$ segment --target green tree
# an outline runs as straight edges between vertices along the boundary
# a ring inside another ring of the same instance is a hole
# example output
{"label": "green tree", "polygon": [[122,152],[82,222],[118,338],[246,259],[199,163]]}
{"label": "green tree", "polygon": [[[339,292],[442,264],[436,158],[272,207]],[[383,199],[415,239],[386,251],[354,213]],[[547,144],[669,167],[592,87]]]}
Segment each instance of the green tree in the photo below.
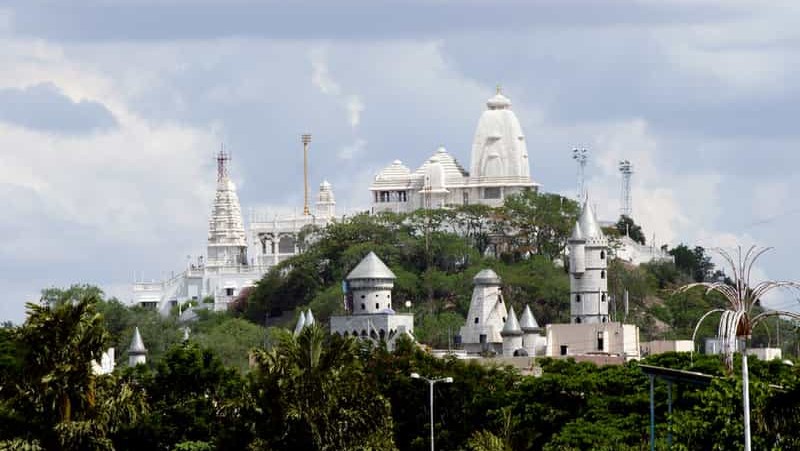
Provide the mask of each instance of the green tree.
{"label": "green tree", "polygon": [[15,378],[7,375],[1,395],[14,420],[24,421],[24,426],[4,432],[5,438],[45,449],[114,449],[110,437],[123,424],[135,423],[146,409],[141,392],[130,385],[111,376],[96,376],[92,370],[92,361],[98,360],[108,340],[108,334],[103,325],[102,317],[95,308],[98,301],[96,292],[84,292],[77,298],[52,299],[47,305],[27,304],[28,316],[24,324],[13,331],[13,340],[19,352],[19,373]]}
{"label": "green tree", "polygon": [[629,236],[634,241],[642,245],[646,245],[646,239],[642,229],[631,217],[622,214],[616,224],[616,230],[620,236]]}
{"label": "green tree", "polygon": [[256,427],[259,443],[271,449],[358,450],[395,450],[391,432],[392,427],[389,403],[376,389],[375,384],[364,374],[358,354],[358,341],[353,338],[332,336],[318,324],[304,328],[297,337],[285,330],[277,330],[273,349],[256,351],[254,355],[258,370],[253,373],[251,385],[253,392],[254,411],[263,413],[256,416]]}

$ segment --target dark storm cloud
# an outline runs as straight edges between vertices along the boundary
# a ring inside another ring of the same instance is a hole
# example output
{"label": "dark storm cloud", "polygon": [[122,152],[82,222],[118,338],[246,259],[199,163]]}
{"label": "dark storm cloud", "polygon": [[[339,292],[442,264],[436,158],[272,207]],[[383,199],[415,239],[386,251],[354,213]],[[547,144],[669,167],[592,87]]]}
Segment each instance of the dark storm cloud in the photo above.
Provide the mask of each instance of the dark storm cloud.
{"label": "dark storm cloud", "polygon": [[17,1],[14,10],[14,32],[19,35],[61,40],[84,40],[201,39],[231,36],[256,36],[272,38],[333,39],[432,37],[453,31],[472,32],[487,30],[511,31],[538,27],[579,26],[589,27],[628,24],[650,24],[683,23],[722,15],[718,8],[663,2],[647,2],[579,0],[566,2],[561,0],[461,1],[376,1],[368,0],[320,1],[301,0],[297,1],[235,2],[218,1],[198,2],[130,2],[126,1],[62,2],[41,2]]}
{"label": "dark storm cloud", "polygon": [[112,114],[102,103],[84,100],[75,102],[66,96],[58,87],[51,83],[41,83],[21,89],[13,88],[0,89],[0,121],[14,124],[36,130],[69,134],[77,134],[116,127],[116,121]]}

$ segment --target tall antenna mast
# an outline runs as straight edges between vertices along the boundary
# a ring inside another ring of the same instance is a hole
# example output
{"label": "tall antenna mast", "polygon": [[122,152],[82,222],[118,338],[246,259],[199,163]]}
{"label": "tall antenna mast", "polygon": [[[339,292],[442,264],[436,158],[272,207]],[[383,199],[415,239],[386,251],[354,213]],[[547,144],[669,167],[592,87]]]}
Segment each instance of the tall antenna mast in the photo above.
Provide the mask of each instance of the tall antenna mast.
{"label": "tall antenna mast", "polygon": [[585,168],[588,158],[588,150],[584,148],[580,149],[576,148],[573,151],[573,158],[578,164],[577,190],[576,197],[579,203],[585,198],[585,188],[584,184]]}
{"label": "tall antenna mast", "polygon": [[308,195],[309,191],[308,182],[308,151],[309,145],[311,141],[311,134],[301,134],[301,142],[303,143],[304,153],[304,202],[303,215],[306,216],[310,215]]}
{"label": "tall antenna mast", "polygon": [[633,165],[627,160],[619,161],[619,170],[622,176],[621,185],[621,193],[620,206],[621,204],[620,212],[621,216],[631,217],[632,213],[631,184],[631,177],[633,173]]}
{"label": "tall antenna mast", "polygon": [[218,176],[218,181],[222,181],[224,179],[228,177],[228,169],[227,162],[231,160],[229,153],[225,152],[223,143],[221,143],[220,150],[216,158],[217,162]]}

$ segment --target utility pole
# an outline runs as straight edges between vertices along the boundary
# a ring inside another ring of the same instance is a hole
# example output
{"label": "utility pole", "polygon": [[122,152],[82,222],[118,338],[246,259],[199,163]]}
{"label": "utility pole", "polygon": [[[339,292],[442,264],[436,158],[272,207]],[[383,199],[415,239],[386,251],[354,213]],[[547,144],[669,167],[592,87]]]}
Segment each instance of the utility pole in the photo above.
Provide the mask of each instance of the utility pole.
{"label": "utility pole", "polygon": [[301,140],[303,144],[304,152],[304,204],[303,215],[306,216],[310,215],[308,193],[309,193],[308,180],[308,153],[309,145],[311,141],[311,134],[301,134]]}

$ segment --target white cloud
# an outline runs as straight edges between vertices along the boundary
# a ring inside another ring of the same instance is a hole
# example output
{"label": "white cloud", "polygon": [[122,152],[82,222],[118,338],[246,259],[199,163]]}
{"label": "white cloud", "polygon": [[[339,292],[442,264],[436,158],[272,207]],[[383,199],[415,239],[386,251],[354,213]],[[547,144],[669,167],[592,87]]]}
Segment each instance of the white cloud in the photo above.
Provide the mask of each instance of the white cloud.
{"label": "white cloud", "polygon": [[310,51],[310,57],[312,68],[312,84],[318,88],[324,94],[337,96],[341,94],[341,89],[338,83],[331,78],[329,71],[327,60],[327,49],[324,47],[316,47]]}
{"label": "white cloud", "polygon": [[352,144],[342,147],[337,154],[340,159],[346,160],[350,160],[362,153],[366,145],[366,141],[362,139],[356,139]]}
{"label": "white cloud", "polygon": [[348,97],[346,105],[349,117],[350,124],[353,129],[357,128],[360,123],[361,114],[364,110],[364,105],[359,96],[355,95],[352,95]]}

